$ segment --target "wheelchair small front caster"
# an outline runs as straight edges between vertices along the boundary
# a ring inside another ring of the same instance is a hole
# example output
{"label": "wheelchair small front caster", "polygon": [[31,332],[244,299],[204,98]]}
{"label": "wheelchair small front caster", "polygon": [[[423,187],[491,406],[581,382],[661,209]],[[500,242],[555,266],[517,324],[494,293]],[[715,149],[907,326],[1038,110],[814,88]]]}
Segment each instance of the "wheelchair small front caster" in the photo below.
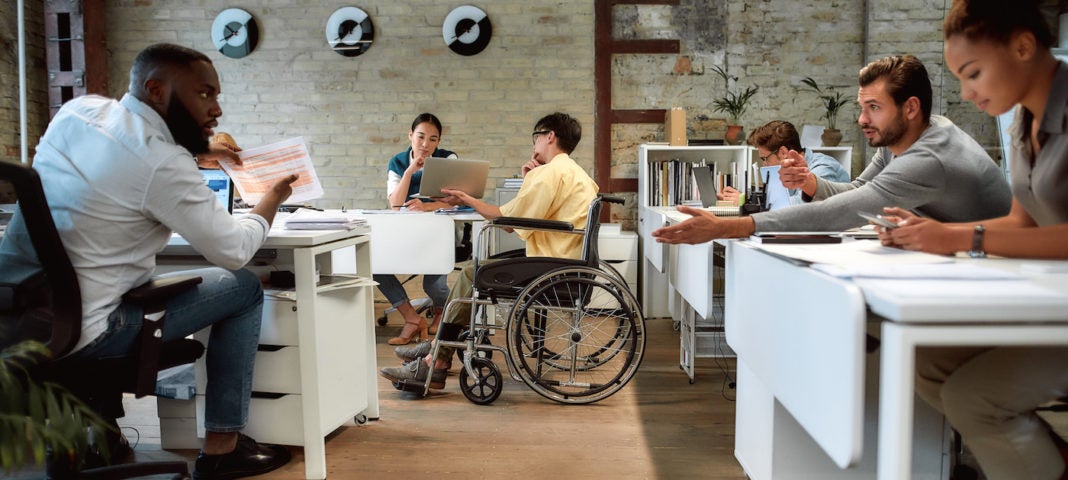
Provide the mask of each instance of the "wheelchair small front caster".
{"label": "wheelchair small front caster", "polygon": [[[492,359],[493,354],[493,350],[477,350],[475,355],[482,358]],[[465,343],[470,334],[469,331],[466,330],[458,335],[457,341]],[[456,355],[460,363],[463,363],[464,349],[455,349]],[[492,345],[492,344],[488,336],[482,336],[480,343],[482,345]]]}
{"label": "wheelchair small front caster", "polygon": [[477,376],[473,378],[469,375],[467,369],[462,366],[459,376],[460,388],[466,398],[473,403],[480,405],[486,405],[491,403],[499,397],[503,389],[503,377],[498,367],[491,360],[474,356],[471,360],[471,366]]}

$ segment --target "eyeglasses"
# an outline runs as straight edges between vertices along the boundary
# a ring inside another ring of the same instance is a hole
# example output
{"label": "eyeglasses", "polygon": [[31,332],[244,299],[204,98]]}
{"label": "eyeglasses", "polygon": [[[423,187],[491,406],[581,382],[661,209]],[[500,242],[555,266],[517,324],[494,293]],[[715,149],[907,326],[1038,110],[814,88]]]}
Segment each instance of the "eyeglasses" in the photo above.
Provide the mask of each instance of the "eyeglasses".
{"label": "eyeglasses", "polygon": [[531,136],[532,140],[532,144],[536,144],[537,136],[546,134],[551,133],[551,130],[540,130],[532,132]]}
{"label": "eyeglasses", "polygon": [[758,157],[761,161],[762,162],[766,163],[768,159],[769,158],[774,155],[776,155],[776,152],[771,152],[766,155],[760,157],[758,153]]}

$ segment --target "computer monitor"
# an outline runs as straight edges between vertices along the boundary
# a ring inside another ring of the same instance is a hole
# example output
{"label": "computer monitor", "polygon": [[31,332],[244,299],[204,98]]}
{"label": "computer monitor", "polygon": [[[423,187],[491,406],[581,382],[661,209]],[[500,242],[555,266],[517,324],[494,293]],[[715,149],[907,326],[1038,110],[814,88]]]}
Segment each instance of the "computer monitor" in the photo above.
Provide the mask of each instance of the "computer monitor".
{"label": "computer monitor", "polygon": [[222,170],[201,169],[200,171],[204,177],[206,185],[214,192],[219,202],[226,208],[227,212],[232,213],[234,201],[234,185],[232,179]]}

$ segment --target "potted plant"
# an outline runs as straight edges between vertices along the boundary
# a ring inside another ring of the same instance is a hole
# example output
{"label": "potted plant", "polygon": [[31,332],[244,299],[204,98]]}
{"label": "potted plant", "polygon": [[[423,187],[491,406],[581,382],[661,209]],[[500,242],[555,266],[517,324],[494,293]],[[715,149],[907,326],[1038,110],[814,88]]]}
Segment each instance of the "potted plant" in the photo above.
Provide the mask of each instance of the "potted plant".
{"label": "potted plant", "polygon": [[[27,368],[49,354],[44,344],[33,341],[25,341],[0,348],[0,411],[0,473],[9,474],[28,464],[44,465],[48,452],[73,464],[79,464],[92,435],[88,426],[101,433],[109,428],[106,421],[61,386],[48,382],[41,382],[29,375]],[[104,455],[109,455],[103,442],[99,443]]]}
{"label": "potted plant", "polygon": [[809,77],[805,77],[802,81],[810,90],[816,93],[823,103],[825,108],[825,112],[823,116],[827,123],[821,138],[822,142],[824,146],[838,146],[842,138],[842,134],[836,127],[836,121],[839,110],[850,100],[838,91],[831,92],[827,90],[823,90],[813,78]]}
{"label": "potted plant", "polygon": [[738,78],[730,75],[721,67],[717,65],[712,67],[713,72],[720,76],[724,81],[726,89],[724,96],[713,100],[713,107],[714,111],[726,113],[730,119],[725,136],[726,143],[733,145],[738,145],[744,142],[743,129],[739,120],[746,110],[749,102],[758,90],[757,86],[751,86],[740,92],[731,91],[730,86],[731,82],[737,82]]}

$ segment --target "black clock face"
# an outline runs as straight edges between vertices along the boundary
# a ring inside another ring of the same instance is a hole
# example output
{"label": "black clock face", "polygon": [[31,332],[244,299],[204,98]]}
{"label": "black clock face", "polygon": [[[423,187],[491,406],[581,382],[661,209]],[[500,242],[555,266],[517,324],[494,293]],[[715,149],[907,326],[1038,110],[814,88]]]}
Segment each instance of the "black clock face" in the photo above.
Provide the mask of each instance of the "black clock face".
{"label": "black clock face", "polygon": [[372,46],[374,34],[373,25],[368,14],[358,7],[342,7],[334,12],[328,19],[325,30],[326,37],[328,44],[336,53],[348,57],[353,57],[363,54]]}
{"label": "black clock face", "polygon": [[466,56],[476,55],[485,49],[489,44],[492,34],[492,26],[486,13],[477,7],[466,5],[455,8],[446,17],[442,28],[444,41],[453,52]]}
{"label": "black clock face", "polygon": [[235,8],[222,10],[215,18],[211,30],[212,41],[215,47],[219,52],[228,57],[238,59],[249,55],[255,48],[258,42],[258,26],[251,14],[244,10]]}

